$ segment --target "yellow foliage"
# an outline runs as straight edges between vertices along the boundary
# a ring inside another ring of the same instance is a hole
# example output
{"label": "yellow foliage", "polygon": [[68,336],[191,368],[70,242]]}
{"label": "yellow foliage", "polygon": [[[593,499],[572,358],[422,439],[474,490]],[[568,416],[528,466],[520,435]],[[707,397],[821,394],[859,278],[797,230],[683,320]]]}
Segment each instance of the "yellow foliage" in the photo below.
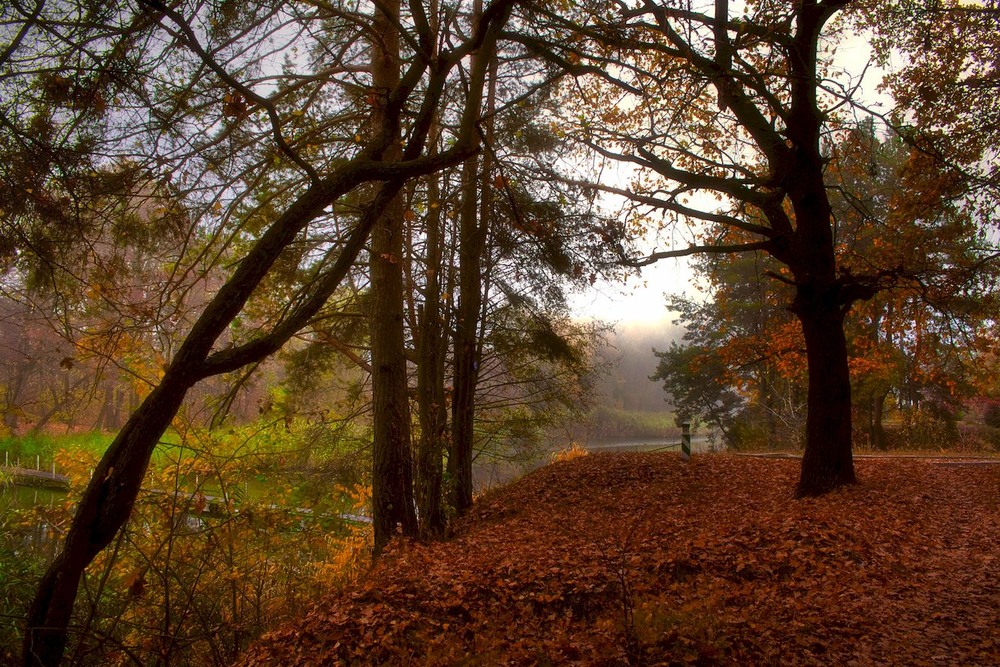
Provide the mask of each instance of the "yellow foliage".
{"label": "yellow foliage", "polygon": [[[327,544],[328,559],[314,564],[313,578],[318,586],[327,586],[347,583],[355,580],[371,563],[374,541],[373,525],[369,523],[347,523],[347,535],[324,535],[323,539]],[[357,484],[350,488],[338,485],[335,490],[351,501],[352,511],[363,511],[369,509],[372,493],[371,485]]]}
{"label": "yellow foliage", "polygon": [[551,462],[554,463],[568,461],[580,458],[589,455],[589,451],[576,442],[572,442],[568,448],[556,451],[551,454]]}
{"label": "yellow foliage", "polygon": [[[101,589],[93,623],[96,631],[114,633],[115,640],[150,662],[164,651],[171,651],[179,663],[203,664],[227,663],[256,636],[289,618],[319,592],[357,579],[371,564],[373,536],[372,525],[334,517],[337,509],[301,510],[281,483],[263,499],[244,493],[242,484],[225,481],[251,478],[263,463],[255,456],[215,455],[214,450],[227,448],[207,434],[183,431],[180,436],[186,447],[171,449],[162,464],[151,468],[118,547],[101,552],[87,574],[87,586]],[[77,450],[59,452],[56,463],[71,479],[72,490],[64,507],[50,509],[49,525],[67,525],[76,498],[97,462],[95,454]],[[335,489],[333,507],[344,507],[348,513],[365,514],[370,504],[371,488],[361,485]],[[150,641],[148,628],[160,626],[169,621],[173,638]],[[204,634],[204,623],[225,629],[213,634]],[[198,605],[200,615],[189,615],[189,605]],[[120,664],[110,655],[105,664]],[[221,434],[234,441],[240,438]]]}

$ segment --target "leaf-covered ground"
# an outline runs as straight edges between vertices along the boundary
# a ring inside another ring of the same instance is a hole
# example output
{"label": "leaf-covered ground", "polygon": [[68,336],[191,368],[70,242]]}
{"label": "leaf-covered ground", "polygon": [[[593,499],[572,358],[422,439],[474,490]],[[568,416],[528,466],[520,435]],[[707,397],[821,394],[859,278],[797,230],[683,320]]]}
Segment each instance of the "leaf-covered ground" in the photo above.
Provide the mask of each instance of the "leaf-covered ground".
{"label": "leaf-covered ground", "polygon": [[426,545],[398,543],[361,583],[323,598],[296,623],[266,636],[244,659],[244,665],[398,664],[403,665],[688,665],[1000,665],[1000,466],[929,460],[867,459],[857,461],[861,484],[818,499],[792,500],[798,461],[714,455],[684,463],[674,454],[602,454],[551,465],[480,501],[451,541]]}

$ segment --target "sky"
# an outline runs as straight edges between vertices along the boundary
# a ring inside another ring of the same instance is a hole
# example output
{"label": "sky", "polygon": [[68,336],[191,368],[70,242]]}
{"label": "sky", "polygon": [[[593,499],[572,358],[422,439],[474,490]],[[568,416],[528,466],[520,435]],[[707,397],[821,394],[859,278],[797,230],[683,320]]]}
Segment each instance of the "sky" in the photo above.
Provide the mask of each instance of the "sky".
{"label": "sky", "polygon": [[644,268],[640,276],[630,278],[625,284],[599,281],[587,291],[570,296],[570,304],[573,314],[579,317],[591,318],[611,323],[668,324],[677,316],[667,308],[667,294],[693,296],[697,293],[690,287],[694,277],[687,258],[667,259]]}

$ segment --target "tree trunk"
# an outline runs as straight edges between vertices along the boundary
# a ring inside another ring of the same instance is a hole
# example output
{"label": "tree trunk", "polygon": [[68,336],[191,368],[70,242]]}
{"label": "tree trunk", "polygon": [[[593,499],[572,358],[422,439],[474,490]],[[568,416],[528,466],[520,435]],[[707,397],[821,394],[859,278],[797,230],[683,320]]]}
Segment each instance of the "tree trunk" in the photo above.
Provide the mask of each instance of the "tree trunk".
{"label": "tree trunk", "polygon": [[799,317],[805,338],[808,370],[808,411],[806,429],[806,442],[799,483],[796,492],[797,497],[821,495],[841,485],[856,483],[852,452],[851,392],[843,309],[838,300],[837,286],[825,289],[815,289],[807,285],[799,285],[793,311]]}
{"label": "tree trunk", "polygon": [[23,649],[24,664],[53,667],[61,661],[67,638],[67,629],[83,572],[96,555],[110,542],[128,519],[155,445],[179,408],[191,383],[175,373],[168,377],[150,394],[119,434],[98,465],[77,509],[62,551],[43,576],[28,614]]}
{"label": "tree trunk", "polygon": [[442,506],[443,460],[447,442],[447,409],[444,386],[444,366],[447,340],[444,334],[441,310],[441,282],[442,256],[440,187],[435,176],[428,183],[429,212],[427,216],[426,245],[426,281],[424,293],[424,305],[419,323],[417,397],[419,409],[420,438],[417,456],[416,479],[416,497],[420,518],[420,532],[422,537],[428,538],[440,535],[445,527],[445,518]]}
{"label": "tree trunk", "polygon": [[[370,261],[372,300],[371,329],[373,404],[373,470],[372,489],[376,555],[396,533],[414,537],[418,533],[413,501],[413,484],[410,445],[410,417],[405,350],[402,265],[404,218],[404,200],[398,193],[377,221],[372,231]],[[376,3],[373,30],[375,37],[372,43],[372,75],[377,99],[387,101],[386,93],[399,82],[399,0],[385,0]],[[398,141],[383,155],[386,161],[399,160],[401,153]],[[375,118],[376,125],[384,118]]]}
{"label": "tree trunk", "polygon": [[[445,364],[448,340],[446,335],[442,311],[443,215],[440,174],[435,174],[427,182],[426,251],[426,279],[423,296],[423,307],[420,311],[417,326],[417,348],[418,362],[417,395],[420,436],[417,450],[416,479],[415,492],[421,538],[428,539],[443,534],[446,522],[443,504],[443,474],[444,454],[448,447],[448,408],[445,389]],[[435,155],[441,132],[440,124],[437,118],[428,133],[428,152]],[[430,0],[428,13],[433,34],[438,32],[438,0]]]}
{"label": "tree trunk", "polygon": [[403,283],[399,260],[402,250],[402,199],[398,198],[377,224],[372,234],[371,279],[373,298],[371,317],[373,408],[373,470],[372,487],[376,554],[380,552],[392,537],[398,533],[408,536],[417,536],[417,523],[413,505],[412,470],[410,447],[410,418],[403,324]]}
{"label": "tree trunk", "polygon": [[[473,483],[472,470],[475,412],[475,394],[479,377],[479,335],[482,304],[482,259],[492,206],[491,176],[492,168],[492,154],[486,150],[481,161],[476,158],[470,159],[463,170],[463,195],[460,228],[459,265],[459,299],[454,347],[454,393],[452,409],[452,440],[447,469],[452,477],[452,504],[461,515],[472,505]],[[491,57],[486,107],[488,116],[495,105],[496,59]],[[491,145],[494,125],[491,121],[486,124],[486,144]],[[482,3],[477,1],[475,7],[477,14],[482,12]],[[474,60],[481,58],[482,54],[475,54]]]}
{"label": "tree trunk", "polygon": [[880,390],[871,396],[871,409],[870,442],[872,448],[882,451],[887,450],[887,445],[883,423],[884,408],[888,393]]}
{"label": "tree trunk", "polygon": [[459,258],[459,298],[454,346],[454,391],[452,407],[452,435],[448,461],[448,470],[452,480],[451,503],[460,514],[471,507],[473,490],[472,469],[475,405],[474,399],[478,378],[478,367],[476,355],[481,297],[480,227],[478,199],[478,158],[473,158],[467,162],[463,170],[463,208],[461,216]]}

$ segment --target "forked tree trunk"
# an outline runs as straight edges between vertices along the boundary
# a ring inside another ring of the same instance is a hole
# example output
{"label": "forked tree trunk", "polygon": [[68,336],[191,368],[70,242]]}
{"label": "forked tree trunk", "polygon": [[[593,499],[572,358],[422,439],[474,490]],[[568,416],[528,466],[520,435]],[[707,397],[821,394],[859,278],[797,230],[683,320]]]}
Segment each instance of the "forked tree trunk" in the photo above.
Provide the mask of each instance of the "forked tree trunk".
{"label": "forked tree trunk", "polygon": [[[447,421],[447,409],[444,385],[445,360],[447,343],[442,320],[441,285],[442,255],[440,189],[437,177],[432,177],[428,184],[429,211],[427,217],[426,245],[427,249],[427,275],[424,293],[424,305],[419,322],[417,395],[420,430],[420,438],[417,450],[416,481],[416,495],[421,536],[426,538],[441,535],[445,526],[445,517],[442,506],[443,458],[448,438]],[[436,141],[436,133],[432,132],[432,141]]]}
{"label": "forked tree trunk", "polygon": [[[460,292],[454,346],[454,389],[452,409],[452,434],[449,453],[448,470],[452,478],[451,502],[458,513],[463,513],[473,505],[473,476],[472,471],[475,413],[475,396],[479,378],[480,348],[480,320],[483,301],[482,259],[492,210],[492,185],[490,181],[492,170],[492,153],[487,149],[481,159],[469,159],[463,170],[463,194],[459,236],[459,286]],[[486,114],[489,118],[495,106],[496,61],[491,54],[490,71],[486,104]],[[486,144],[491,145],[494,125],[491,120],[486,123]],[[482,3],[477,0],[474,7],[477,14],[482,12]],[[477,53],[473,58],[474,65],[484,56]]]}

